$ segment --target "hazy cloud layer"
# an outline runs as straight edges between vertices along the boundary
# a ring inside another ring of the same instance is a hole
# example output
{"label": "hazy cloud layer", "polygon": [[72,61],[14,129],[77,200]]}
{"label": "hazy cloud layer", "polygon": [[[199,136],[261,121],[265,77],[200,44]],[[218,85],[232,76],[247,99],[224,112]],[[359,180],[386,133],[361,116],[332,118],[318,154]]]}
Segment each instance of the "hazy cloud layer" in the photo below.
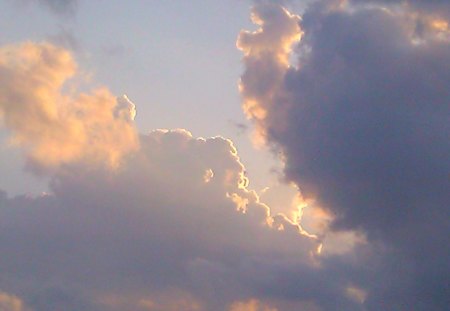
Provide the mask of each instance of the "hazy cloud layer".
{"label": "hazy cloud layer", "polygon": [[[283,10],[273,5],[265,7],[273,14],[260,14],[262,28],[254,33],[242,33],[237,43],[243,51],[246,70],[242,77],[241,88],[244,100],[244,110],[248,111],[249,103],[255,113],[247,113],[256,122],[256,131],[271,145],[285,155],[285,176],[299,185],[305,196],[315,200],[315,205],[327,210],[333,215],[332,227],[336,230],[357,230],[367,233],[370,247],[378,254],[376,260],[360,261],[358,270],[349,269],[347,276],[363,282],[368,294],[365,300],[367,310],[444,310],[449,303],[448,287],[445,275],[450,274],[449,257],[445,245],[449,245],[449,179],[450,165],[449,122],[450,44],[447,20],[406,6],[389,9],[373,6],[354,6],[345,2],[324,1],[312,4],[302,17],[302,29],[295,34],[283,27],[267,28]],[[279,38],[288,37],[293,39],[303,31],[304,35],[296,50],[298,65],[290,67],[279,56],[277,48],[286,48]],[[263,51],[257,42],[244,46],[239,43],[242,39],[268,42]],[[286,12],[282,18],[286,24],[294,17]]]}
{"label": "hazy cloud layer", "polygon": [[21,0],[22,2],[29,3],[36,3],[48,9],[53,12],[53,13],[66,15],[74,13],[78,4],[78,0]]}

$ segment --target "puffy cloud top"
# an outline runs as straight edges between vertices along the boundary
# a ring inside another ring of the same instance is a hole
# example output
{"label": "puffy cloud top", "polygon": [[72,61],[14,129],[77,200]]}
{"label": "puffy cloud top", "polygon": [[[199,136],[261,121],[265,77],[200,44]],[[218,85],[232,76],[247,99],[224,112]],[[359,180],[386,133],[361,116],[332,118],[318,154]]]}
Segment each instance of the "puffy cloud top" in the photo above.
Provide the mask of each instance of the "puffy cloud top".
{"label": "puffy cloud top", "polygon": [[244,63],[246,66],[246,71],[241,78],[240,85],[240,89],[244,99],[243,105],[244,111],[248,117],[258,120],[256,136],[257,141],[264,141],[266,135],[264,123],[270,114],[269,110],[273,108],[278,94],[282,93],[283,81],[284,74],[289,65],[289,58],[292,44],[298,41],[301,37],[302,33],[299,25],[300,17],[292,14],[282,7],[276,4],[263,4],[255,7],[252,12],[252,21],[261,28],[253,32],[242,31],[239,36],[237,43],[237,47],[244,53]]}

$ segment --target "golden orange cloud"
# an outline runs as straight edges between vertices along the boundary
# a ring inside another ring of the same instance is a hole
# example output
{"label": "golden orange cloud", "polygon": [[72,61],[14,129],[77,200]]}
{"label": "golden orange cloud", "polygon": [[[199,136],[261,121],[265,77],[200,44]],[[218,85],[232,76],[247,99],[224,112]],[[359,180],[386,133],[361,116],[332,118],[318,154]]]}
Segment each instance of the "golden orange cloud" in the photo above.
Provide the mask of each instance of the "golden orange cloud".
{"label": "golden orange cloud", "polygon": [[52,168],[75,161],[106,163],[110,167],[117,167],[122,156],[138,148],[138,136],[133,121],[135,113],[134,105],[125,97],[117,99],[105,88],[96,89],[90,93],[67,94],[62,91],[65,83],[77,74],[77,66],[71,54],[64,49],[47,43],[26,43],[8,46],[0,48],[0,120],[11,133],[11,143],[24,149],[30,162],[37,168]]}

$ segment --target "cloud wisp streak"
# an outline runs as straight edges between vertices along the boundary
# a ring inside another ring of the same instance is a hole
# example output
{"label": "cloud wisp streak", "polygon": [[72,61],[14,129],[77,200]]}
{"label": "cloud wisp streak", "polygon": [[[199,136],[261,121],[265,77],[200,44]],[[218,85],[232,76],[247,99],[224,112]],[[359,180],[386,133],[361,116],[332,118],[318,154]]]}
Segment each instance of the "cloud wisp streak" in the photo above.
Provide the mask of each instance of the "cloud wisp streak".
{"label": "cloud wisp streak", "polygon": [[74,14],[78,5],[78,0],[19,0],[24,3],[37,4],[49,10],[54,14],[66,16]]}

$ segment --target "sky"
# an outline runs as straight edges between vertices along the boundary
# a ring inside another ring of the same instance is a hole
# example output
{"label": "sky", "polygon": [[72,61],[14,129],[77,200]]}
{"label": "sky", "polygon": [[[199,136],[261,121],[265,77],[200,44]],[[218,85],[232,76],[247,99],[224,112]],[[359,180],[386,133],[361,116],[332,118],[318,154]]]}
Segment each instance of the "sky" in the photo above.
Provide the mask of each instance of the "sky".
{"label": "sky", "polygon": [[426,311],[445,310],[449,304],[450,246],[450,5],[447,1],[385,0],[254,0],[206,1],[0,0],[0,254],[0,311],[120,310],[293,311]]}

